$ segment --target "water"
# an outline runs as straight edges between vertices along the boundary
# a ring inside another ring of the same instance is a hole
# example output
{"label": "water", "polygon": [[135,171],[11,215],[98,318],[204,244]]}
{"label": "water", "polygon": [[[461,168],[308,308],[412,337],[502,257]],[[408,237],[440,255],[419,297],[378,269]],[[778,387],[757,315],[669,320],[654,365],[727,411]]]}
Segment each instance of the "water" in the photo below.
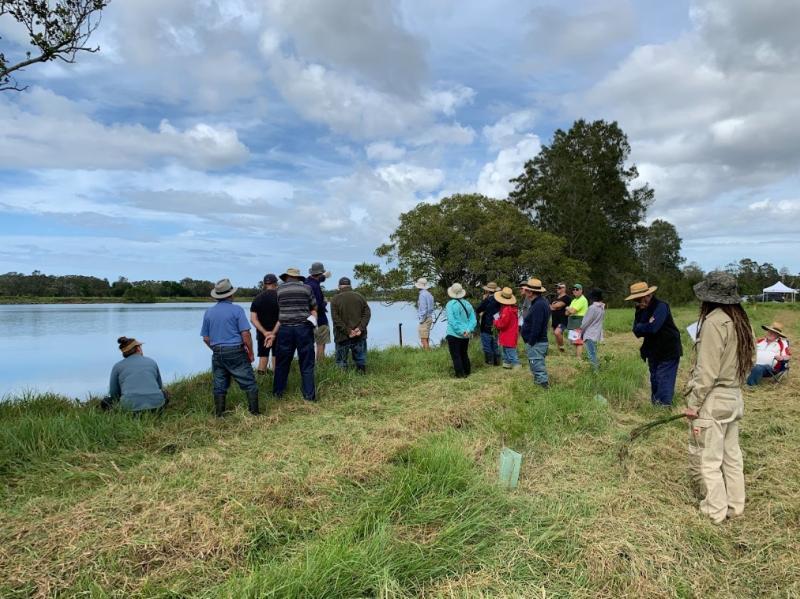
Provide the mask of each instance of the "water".
{"label": "water", "polygon": [[[210,369],[210,351],[204,344],[199,334],[204,311],[212,304],[198,303],[168,304],[80,304],[0,305],[0,397],[29,390],[40,392],[50,391],[81,399],[106,393],[110,369],[121,357],[116,340],[121,335],[135,337],[144,343],[144,354],[155,359],[159,365],[165,383]],[[385,306],[378,302],[370,302],[372,317],[368,330],[368,342],[370,349],[398,344],[398,322],[403,324],[404,345],[418,346],[416,308],[407,302]],[[444,336],[445,324],[439,321],[432,330],[432,342],[436,343]],[[249,303],[239,303],[243,307],[249,318]],[[334,345],[329,344],[327,350],[332,354]]]}

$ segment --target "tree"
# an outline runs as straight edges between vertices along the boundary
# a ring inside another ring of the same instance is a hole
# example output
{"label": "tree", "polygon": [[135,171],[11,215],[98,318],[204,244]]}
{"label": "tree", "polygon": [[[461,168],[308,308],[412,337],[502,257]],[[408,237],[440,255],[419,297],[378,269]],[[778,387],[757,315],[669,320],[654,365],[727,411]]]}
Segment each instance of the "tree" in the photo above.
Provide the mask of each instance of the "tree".
{"label": "tree", "polygon": [[631,184],[638,176],[637,166],[627,163],[631,148],[625,135],[616,122],[577,120],[567,133],[558,128],[551,144],[543,146],[539,154],[525,164],[524,173],[511,181],[516,185],[509,198],[520,208],[527,211],[538,228],[566,238],[566,252],[569,257],[587,263],[591,269],[591,278],[606,290],[613,290],[625,285],[639,270],[636,253],[637,240],[641,233],[640,223],[653,199],[654,191],[645,185],[631,190]]}
{"label": "tree", "polygon": [[33,64],[52,61],[57,59],[67,63],[74,63],[79,52],[96,53],[100,48],[87,46],[89,39],[100,23],[100,13],[111,0],[57,0],[53,2],[49,0],[0,0],[0,17],[8,15],[26,29],[30,43],[37,51],[25,51],[25,58],[11,59],[0,51],[0,91],[14,90],[21,91],[28,87],[19,87],[13,74]]}
{"label": "tree", "polygon": [[639,254],[645,276],[654,279],[662,277],[680,278],[681,274],[680,268],[685,260],[681,255],[681,239],[674,225],[666,221],[657,219],[648,227],[644,229],[644,234],[640,240]]}
{"label": "tree", "polygon": [[409,285],[417,278],[425,275],[434,286],[434,296],[443,301],[448,286],[457,281],[470,291],[490,280],[512,285],[529,276],[537,276],[546,281],[586,279],[588,268],[586,264],[564,256],[565,241],[557,236],[539,231],[525,214],[510,202],[503,200],[494,200],[481,195],[456,195],[445,198],[437,204],[422,203],[400,216],[400,223],[387,244],[376,249],[376,255],[387,260],[392,267],[385,273],[376,265],[365,264],[357,265],[354,271],[369,289],[386,289]]}

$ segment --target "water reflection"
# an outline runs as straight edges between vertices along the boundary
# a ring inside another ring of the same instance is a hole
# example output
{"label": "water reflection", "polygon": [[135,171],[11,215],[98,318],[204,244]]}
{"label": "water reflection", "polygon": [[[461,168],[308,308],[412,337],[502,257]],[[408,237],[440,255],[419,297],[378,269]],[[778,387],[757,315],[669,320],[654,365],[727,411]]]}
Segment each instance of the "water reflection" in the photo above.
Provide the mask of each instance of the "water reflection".
{"label": "water reflection", "polygon": [[[196,303],[138,305],[120,304],[64,305],[0,305],[0,396],[25,390],[52,391],[84,399],[90,394],[103,394],[107,387],[107,377],[113,364],[120,358],[115,339],[121,335],[133,336],[143,341],[145,354],[157,360],[166,382],[210,368],[210,353],[199,336],[203,312],[212,304]],[[373,316],[369,329],[369,344],[372,348],[398,344],[398,323],[403,323],[404,344],[417,345],[416,311],[413,305],[402,303],[387,306],[370,301]],[[445,323],[437,323],[432,333],[432,342],[436,343],[444,335]],[[249,314],[249,303],[239,303],[245,310]],[[327,349],[333,351],[333,343]]]}

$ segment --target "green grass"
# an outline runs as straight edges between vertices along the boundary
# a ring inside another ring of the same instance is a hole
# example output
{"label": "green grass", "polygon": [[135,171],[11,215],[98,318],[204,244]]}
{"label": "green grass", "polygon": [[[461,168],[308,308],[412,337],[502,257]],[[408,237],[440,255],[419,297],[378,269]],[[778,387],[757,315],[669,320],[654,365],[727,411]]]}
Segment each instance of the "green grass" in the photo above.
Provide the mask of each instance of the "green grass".
{"label": "green grass", "polygon": [[[617,450],[629,429],[661,414],[649,406],[645,369],[629,329],[632,310],[610,310],[598,376],[571,356],[551,352],[548,363],[553,385],[548,392],[532,385],[528,371],[483,367],[478,343],[471,344],[475,373],[467,380],[453,380],[446,348],[427,353],[409,348],[370,352],[368,377],[340,371],[327,361],[317,369],[319,405],[302,402],[297,371],[292,373],[286,400],[270,403],[266,417],[250,418],[239,390],[229,396],[235,411],[222,421],[211,417],[210,376],[206,374],[173,384],[171,409],[161,418],[107,413],[54,396],[20,398],[0,405],[0,572],[0,596],[183,597],[277,597],[782,596],[800,595],[800,479],[796,468],[798,409],[796,379],[749,393],[742,432],[749,500],[746,517],[718,528],[699,516],[685,480],[685,427],[679,423],[659,428],[633,445],[626,464],[619,464]],[[499,454],[504,444],[524,454],[519,489],[507,492],[496,485]],[[783,319],[791,331],[798,331],[794,310],[758,307],[757,320]],[[679,327],[692,322],[697,307],[674,309]],[[266,394],[270,379],[260,381]]]}

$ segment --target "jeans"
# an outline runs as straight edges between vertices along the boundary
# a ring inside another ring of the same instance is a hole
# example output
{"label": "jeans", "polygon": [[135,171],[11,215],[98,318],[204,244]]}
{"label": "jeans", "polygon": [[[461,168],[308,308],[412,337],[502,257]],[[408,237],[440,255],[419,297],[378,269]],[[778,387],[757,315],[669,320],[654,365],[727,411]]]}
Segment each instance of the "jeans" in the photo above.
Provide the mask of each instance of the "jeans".
{"label": "jeans", "polygon": [[469,337],[456,337],[448,334],[446,338],[454,368],[456,377],[461,378],[471,375],[471,365],[468,353]]}
{"label": "jeans", "polygon": [[482,349],[487,359],[491,358],[491,362],[500,357],[500,351],[496,336],[492,333],[481,332],[480,337],[481,339]]}
{"label": "jeans", "polygon": [[679,359],[659,361],[648,360],[648,365],[650,373],[651,391],[651,401],[654,405],[665,406],[671,406],[673,398],[678,367],[679,363]]}
{"label": "jeans", "polygon": [[301,379],[302,396],[307,400],[312,401],[316,400],[314,375],[315,367],[315,360],[314,329],[309,322],[298,325],[282,325],[277,333],[275,356],[275,370],[273,384],[273,395],[281,397],[286,389],[289,371],[296,350],[298,355]]}
{"label": "jeans", "polygon": [[548,341],[537,342],[533,345],[526,344],[526,350],[530,368],[535,383],[541,385],[547,385],[549,380],[545,365],[545,358],[548,352]]}
{"label": "jeans", "polygon": [[242,346],[218,347],[213,348],[212,363],[213,391],[214,395],[225,395],[230,385],[231,378],[235,379],[241,389],[246,392],[259,390],[258,388],[251,364],[248,358],[246,349]]}
{"label": "jeans", "polygon": [[590,339],[584,339],[584,344],[586,349],[587,357],[592,367],[596,372],[599,368],[599,364],[597,354],[597,341]]}
{"label": "jeans", "polygon": [[747,381],[748,386],[757,386],[763,377],[773,377],[774,371],[772,367],[768,365],[756,364],[752,369]]}
{"label": "jeans", "polygon": [[349,355],[352,351],[353,360],[356,366],[362,367],[366,366],[367,346],[366,338],[359,337],[336,343],[335,354],[336,365],[346,369]]}
{"label": "jeans", "polygon": [[520,363],[518,356],[517,347],[502,347],[503,361],[505,363],[513,365],[519,365]]}

